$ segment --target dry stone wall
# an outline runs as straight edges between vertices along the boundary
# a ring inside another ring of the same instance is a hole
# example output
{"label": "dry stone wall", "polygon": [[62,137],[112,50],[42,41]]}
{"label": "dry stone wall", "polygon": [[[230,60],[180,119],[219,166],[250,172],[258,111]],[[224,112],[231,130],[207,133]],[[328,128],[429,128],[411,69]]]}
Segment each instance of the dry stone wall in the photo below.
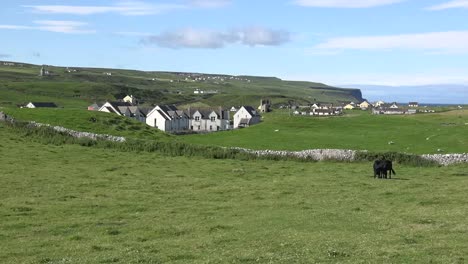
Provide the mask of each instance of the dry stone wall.
{"label": "dry stone wall", "polygon": [[58,132],[64,133],[76,138],[88,138],[94,140],[103,140],[117,142],[124,142],[126,141],[125,137],[122,137],[105,134],[98,134],[87,132],[82,132],[73,130],[58,126],[52,126],[48,124],[43,124],[35,122],[30,122],[29,125],[33,127],[48,127]]}
{"label": "dry stone wall", "polygon": [[468,163],[468,153],[465,153],[461,154],[429,154],[421,155],[421,157],[425,159],[434,161],[441,165],[447,166],[450,165],[460,163]]}
{"label": "dry stone wall", "polygon": [[[315,149],[299,151],[287,151],[265,150],[254,150],[243,148],[234,148],[242,151],[259,156],[295,157],[293,158],[307,159],[317,161],[329,160],[344,161],[354,162],[357,151],[353,150],[333,149]],[[425,154],[420,156],[423,158],[429,160],[434,161],[439,164],[446,166],[459,163],[468,163],[468,152],[463,154]]]}

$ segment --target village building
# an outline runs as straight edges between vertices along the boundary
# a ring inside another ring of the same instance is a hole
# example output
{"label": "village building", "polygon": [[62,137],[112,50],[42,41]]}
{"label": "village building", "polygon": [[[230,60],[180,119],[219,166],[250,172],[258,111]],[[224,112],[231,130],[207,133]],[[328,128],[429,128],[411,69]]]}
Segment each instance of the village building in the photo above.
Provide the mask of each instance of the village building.
{"label": "village building", "polygon": [[234,119],[233,128],[235,129],[239,128],[248,127],[250,126],[261,122],[261,117],[260,115],[253,107],[249,106],[242,106],[234,115]]}
{"label": "village building", "polygon": [[57,105],[55,103],[51,102],[30,102],[24,107],[29,108],[57,108]]}
{"label": "village building", "polygon": [[138,101],[137,98],[132,95],[128,95],[122,99],[123,102],[127,102],[133,105],[138,105]]}
{"label": "village building", "polygon": [[258,110],[262,113],[266,113],[271,111],[271,100],[269,99],[262,99],[260,102],[260,107],[259,105]]}
{"label": "village building", "polygon": [[215,109],[189,108],[185,112],[189,119],[189,130],[197,132],[209,132],[225,130],[229,130],[230,128],[229,112],[226,110],[221,108]]}
{"label": "village building", "polygon": [[384,101],[380,100],[378,101],[376,101],[373,106],[376,107],[380,107],[384,105],[386,103]]}
{"label": "village building", "polygon": [[106,102],[105,104],[100,107],[98,111],[116,114],[120,116],[125,116],[136,120],[142,122],[146,122],[146,115],[144,111],[137,106],[135,106],[127,102]]}
{"label": "village building", "polygon": [[189,130],[189,118],[183,110],[179,110],[176,106],[172,105],[162,105],[160,106],[155,106],[152,110],[148,112],[146,119],[146,124],[150,126],[158,129],[165,132],[174,133],[181,132]]}
{"label": "village building", "polygon": [[347,110],[351,110],[355,109],[355,106],[354,105],[350,103],[350,104],[345,105],[343,108],[343,109]]}
{"label": "village building", "polygon": [[372,106],[367,100],[365,100],[359,104],[358,105],[361,109],[365,110]]}
{"label": "village building", "polygon": [[419,107],[419,103],[417,102],[409,102],[408,106],[410,107],[417,108]]}

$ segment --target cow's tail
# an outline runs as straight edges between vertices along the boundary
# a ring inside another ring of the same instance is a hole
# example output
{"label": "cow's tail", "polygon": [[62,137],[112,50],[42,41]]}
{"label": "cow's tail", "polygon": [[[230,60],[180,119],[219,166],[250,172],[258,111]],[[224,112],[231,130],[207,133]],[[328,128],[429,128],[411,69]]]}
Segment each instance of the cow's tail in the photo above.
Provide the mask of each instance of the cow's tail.
{"label": "cow's tail", "polygon": [[396,174],[396,173],[393,169],[392,167],[391,171],[392,171],[395,176]]}

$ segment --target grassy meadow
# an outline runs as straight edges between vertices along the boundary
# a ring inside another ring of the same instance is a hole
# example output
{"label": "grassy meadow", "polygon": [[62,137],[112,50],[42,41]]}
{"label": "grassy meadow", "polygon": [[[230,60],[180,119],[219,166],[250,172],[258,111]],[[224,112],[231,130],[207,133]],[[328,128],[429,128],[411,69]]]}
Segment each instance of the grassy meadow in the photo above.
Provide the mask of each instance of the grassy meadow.
{"label": "grassy meadow", "polygon": [[224,160],[164,156],[152,153],[125,152],[73,145],[44,145],[11,130],[0,123],[0,232],[0,263],[465,263],[468,257],[468,205],[466,198],[468,182],[468,164],[446,167],[419,168],[396,165],[397,177],[392,180],[376,180],[372,178],[371,163],[352,163]]}
{"label": "grassy meadow", "polygon": [[366,111],[356,110],[347,112],[344,116],[336,117],[291,116],[288,111],[279,111],[263,114],[263,122],[249,128],[211,134],[188,135],[180,138],[181,141],[199,144],[242,147],[254,149],[295,150],[327,148],[379,151],[389,151],[421,154],[438,153],[439,148],[445,153],[464,153],[468,151],[468,110],[458,110],[439,113],[396,116],[372,115]]}

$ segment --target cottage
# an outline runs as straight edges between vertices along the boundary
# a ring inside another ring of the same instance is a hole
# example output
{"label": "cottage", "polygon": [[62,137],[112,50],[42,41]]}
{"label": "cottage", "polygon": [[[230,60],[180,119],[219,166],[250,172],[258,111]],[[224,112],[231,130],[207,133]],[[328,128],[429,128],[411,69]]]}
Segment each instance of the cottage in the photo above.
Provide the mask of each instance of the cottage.
{"label": "cottage", "polygon": [[57,105],[55,103],[51,102],[30,102],[24,107],[29,108],[57,108]]}
{"label": "cottage", "polygon": [[137,105],[138,103],[138,102],[137,98],[132,95],[128,95],[121,100],[124,102],[125,102],[129,103],[133,105]]}
{"label": "cottage", "polygon": [[252,107],[250,106],[242,106],[234,115],[234,129],[238,128],[247,127],[261,122],[261,118],[260,114]]}
{"label": "cottage", "polygon": [[409,106],[408,104],[409,107],[418,108],[419,106],[418,102],[409,102]]}
{"label": "cottage", "polygon": [[189,129],[193,131],[200,132],[210,132],[230,129],[229,112],[226,110],[221,108],[215,109],[189,108],[185,113],[189,118]]}
{"label": "cottage", "polygon": [[367,100],[365,100],[358,105],[361,109],[365,109],[364,110],[369,108],[371,105]]}
{"label": "cottage", "polygon": [[352,110],[356,107],[354,105],[350,103],[350,104],[345,105],[343,108],[343,109],[348,110]]}
{"label": "cottage", "polygon": [[372,105],[375,107],[380,107],[384,105],[386,103],[384,101],[380,100],[378,101],[377,101]]}
{"label": "cottage", "polygon": [[189,118],[184,111],[177,109],[177,107],[173,105],[161,105],[153,108],[147,115],[146,120],[146,124],[150,126],[166,132],[176,133],[177,132],[187,131],[189,128]]}
{"label": "cottage", "polygon": [[146,121],[146,113],[141,109],[137,106],[133,106],[131,103],[125,102],[106,102],[105,104],[100,107],[98,111],[116,114],[120,116],[125,116],[139,121],[145,123]]}

